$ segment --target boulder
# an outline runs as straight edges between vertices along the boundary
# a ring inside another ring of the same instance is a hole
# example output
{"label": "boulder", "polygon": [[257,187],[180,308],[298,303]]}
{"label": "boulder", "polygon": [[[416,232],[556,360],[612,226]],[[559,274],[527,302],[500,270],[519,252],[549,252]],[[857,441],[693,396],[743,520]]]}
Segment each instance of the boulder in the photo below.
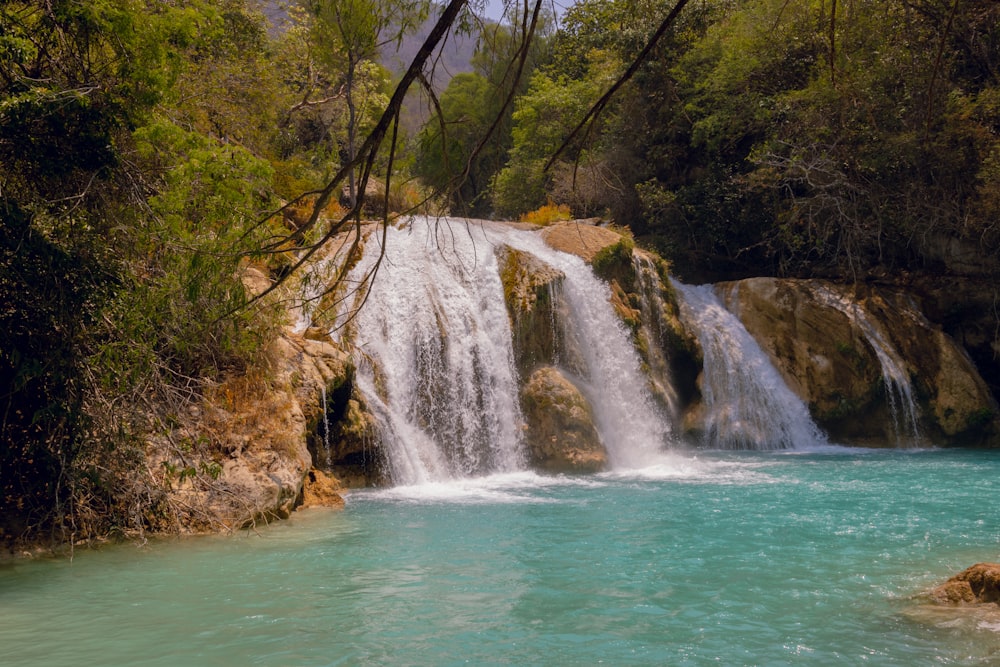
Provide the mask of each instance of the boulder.
{"label": "boulder", "polygon": [[343,489],[336,478],[328,475],[320,470],[314,468],[308,472],[303,485],[300,508],[313,508],[317,507],[328,508],[343,508],[345,503],[341,493]]}
{"label": "boulder", "polygon": [[930,591],[930,596],[935,603],[946,605],[990,604],[1000,607],[1000,563],[977,563],[949,579],[944,583]]}
{"label": "boulder", "polygon": [[532,374],[522,390],[522,404],[527,424],[525,439],[528,447],[530,464],[537,469],[548,472],[589,473],[607,468],[607,453],[596,430],[590,405],[578,388],[557,368],[548,366],[538,369]]}

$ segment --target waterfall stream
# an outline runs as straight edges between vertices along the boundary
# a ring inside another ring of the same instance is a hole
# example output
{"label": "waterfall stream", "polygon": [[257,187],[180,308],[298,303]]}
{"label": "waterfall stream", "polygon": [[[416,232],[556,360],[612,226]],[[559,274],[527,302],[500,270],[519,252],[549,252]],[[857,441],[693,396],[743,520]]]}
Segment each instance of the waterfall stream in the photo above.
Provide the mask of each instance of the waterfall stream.
{"label": "waterfall stream", "polygon": [[[592,406],[597,427],[613,467],[637,467],[652,464],[669,443],[671,428],[648,390],[639,359],[625,329],[608,302],[608,289],[580,258],[551,249],[534,234],[504,226],[459,220],[414,218],[405,228],[389,228],[384,264],[351,328],[359,362],[357,382],[377,420],[389,463],[389,476],[395,484],[415,484],[523,469],[524,461],[518,379],[514,364],[510,325],[494,250],[500,243],[530,253],[566,274],[559,295],[571,306],[561,329],[572,331],[584,367],[577,380]],[[379,254],[378,240],[369,240],[364,258],[352,271],[351,280],[370,272]]]}
{"label": "waterfall stream", "polygon": [[[390,477],[396,484],[411,484],[521,469],[520,415],[509,322],[494,253],[480,230],[455,224],[422,220],[404,229],[389,228],[383,266],[353,324],[355,345],[369,362],[359,364],[357,382],[380,422],[381,438],[388,455]],[[356,280],[370,272],[380,253],[379,240],[373,238],[351,276]]]}
{"label": "waterfall stream", "polygon": [[706,444],[714,448],[733,449],[785,449],[826,444],[826,439],[812,420],[804,403],[788,387],[767,356],[735,315],[725,308],[711,285],[690,286],[674,281],[674,286],[681,299],[681,309],[687,321],[695,327],[703,351],[704,367],[702,386],[704,409],[703,421]]}
{"label": "waterfall stream", "polygon": [[576,335],[576,344],[586,363],[585,393],[594,409],[596,424],[614,467],[633,468],[651,465],[659,461],[663,450],[672,440],[670,422],[657,405],[648,387],[648,380],[643,372],[641,361],[623,324],[610,305],[608,286],[596,277],[588,265],[578,257],[554,250],[534,234],[510,231],[502,236],[503,242],[517,249],[529,252],[564,273],[563,292],[570,306],[569,321],[564,328]]}
{"label": "waterfall stream", "polygon": [[880,364],[896,445],[918,445],[921,441],[918,419],[919,412],[913,393],[912,385],[906,365],[898,351],[891,343],[889,337],[874,320],[870,318],[862,306],[846,296],[825,285],[817,285],[815,293],[823,303],[844,313],[855,327],[862,333],[874,352]]}

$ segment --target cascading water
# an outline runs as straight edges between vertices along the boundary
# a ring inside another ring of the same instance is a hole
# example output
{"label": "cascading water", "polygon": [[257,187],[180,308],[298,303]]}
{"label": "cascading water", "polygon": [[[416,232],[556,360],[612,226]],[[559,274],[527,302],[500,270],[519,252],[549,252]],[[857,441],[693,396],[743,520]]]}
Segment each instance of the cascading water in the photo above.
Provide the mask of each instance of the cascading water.
{"label": "cascading water", "polygon": [[330,433],[330,427],[328,415],[328,407],[326,386],[322,384],[321,389],[322,411],[323,435],[323,445],[326,465],[328,469],[331,464],[331,452],[329,431]]}
{"label": "cascading water", "polygon": [[[593,406],[595,422],[614,467],[640,467],[654,462],[670,439],[670,428],[647,389],[639,358],[608,301],[608,289],[580,258],[551,249],[534,234],[505,227],[458,220],[413,218],[407,227],[388,229],[385,263],[351,327],[359,358],[357,381],[379,423],[393,483],[414,484],[522,469],[523,461],[519,399],[509,321],[494,249],[500,243],[532,254],[565,274],[559,297],[570,304],[561,330],[572,330],[583,368],[579,370],[581,388]],[[351,280],[370,272],[380,252],[376,241],[369,241],[364,258],[352,271]]]}
{"label": "cascading water", "polygon": [[648,380],[642,370],[641,361],[624,326],[608,301],[608,286],[597,278],[581,258],[554,250],[535,235],[509,230],[501,237],[504,243],[534,255],[564,273],[562,292],[569,305],[568,321],[562,329],[573,332],[576,338],[575,345],[585,363],[584,391],[594,410],[596,423],[613,467],[634,468],[655,464],[662,459],[662,450],[671,443],[671,428],[668,420],[658,407],[647,386]]}
{"label": "cascading water", "polygon": [[892,421],[895,440],[897,445],[918,445],[921,441],[919,426],[919,410],[913,395],[912,385],[906,365],[898,351],[890,342],[887,334],[869,316],[861,305],[827,285],[817,284],[814,292],[821,302],[844,313],[850,321],[865,337],[880,363],[886,395]]}
{"label": "cascading water", "polygon": [[767,356],[735,315],[725,308],[711,285],[690,286],[674,281],[673,286],[680,297],[680,306],[686,320],[695,327],[703,351],[704,367],[702,386],[705,436],[708,445],[715,448],[764,450],[797,448],[826,444],[826,439],[812,420],[804,403],[788,387]]}
{"label": "cascading water", "polygon": [[[396,484],[416,484],[519,469],[521,464],[520,416],[509,323],[494,254],[477,229],[421,220],[405,229],[388,229],[385,262],[353,324],[355,345],[371,362],[358,364],[357,382],[380,423],[382,441],[387,453],[390,477]],[[356,279],[370,273],[379,255],[378,243],[370,239],[365,255],[351,274]]]}

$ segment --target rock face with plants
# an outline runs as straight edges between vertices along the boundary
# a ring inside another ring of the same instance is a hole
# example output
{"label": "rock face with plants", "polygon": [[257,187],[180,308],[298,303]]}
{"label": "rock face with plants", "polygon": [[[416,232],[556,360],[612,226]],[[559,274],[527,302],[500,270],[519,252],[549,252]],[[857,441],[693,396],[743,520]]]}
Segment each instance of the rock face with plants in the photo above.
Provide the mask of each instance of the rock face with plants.
{"label": "rock face with plants", "polygon": [[212,389],[201,404],[191,407],[182,424],[150,439],[147,449],[147,462],[154,478],[160,481],[167,521],[183,532],[228,531],[287,517],[308,496],[311,505],[337,504],[329,485],[314,467],[307,441],[323,417],[322,394],[333,393],[348,380],[351,368],[346,355],[328,342],[315,341],[288,332],[277,339],[268,350],[267,367],[260,372],[234,377]]}

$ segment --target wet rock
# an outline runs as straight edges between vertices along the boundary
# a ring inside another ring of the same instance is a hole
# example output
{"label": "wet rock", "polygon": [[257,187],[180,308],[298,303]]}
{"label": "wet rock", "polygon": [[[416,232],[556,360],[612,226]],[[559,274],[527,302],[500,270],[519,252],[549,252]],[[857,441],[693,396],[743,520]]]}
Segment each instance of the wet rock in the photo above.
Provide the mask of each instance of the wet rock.
{"label": "wet rock", "polygon": [[345,503],[341,493],[343,489],[337,479],[313,467],[307,474],[303,484],[301,508],[313,508],[317,507],[330,508],[342,508]]}
{"label": "wet rock", "polygon": [[607,468],[607,454],[594,425],[591,407],[577,387],[565,377],[561,371],[553,367],[541,367],[534,372],[522,390],[522,404],[527,424],[525,439],[528,447],[530,464],[537,469],[550,472],[591,473]]}
{"label": "wet rock", "polygon": [[817,288],[827,288],[827,284],[812,284],[808,281],[754,278],[718,286],[723,299],[771,359],[787,384],[809,407],[814,419],[834,440],[859,444],[886,442],[891,436],[886,427],[891,420],[883,396],[879,361],[861,331],[854,326],[846,314],[820,297]]}
{"label": "wet rock", "polygon": [[937,604],[952,605],[989,604],[1000,607],[1000,563],[984,563],[976,564],[950,578],[944,583],[930,591],[930,596]]}
{"label": "wet rock", "polygon": [[[864,286],[849,288],[821,281],[755,278],[719,285],[727,303],[766,352],[789,385],[808,405],[815,420],[836,441],[869,445],[895,442],[894,421],[876,345],[899,361],[917,407],[919,434],[932,444],[959,445],[996,445],[998,429],[995,405],[988,388],[965,353],[953,340],[925,318],[907,292]],[[868,329],[869,324],[877,333],[875,343]]]}
{"label": "wet rock", "polygon": [[539,365],[555,363],[561,335],[559,328],[560,286],[565,277],[563,273],[531,254],[505,246],[499,246],[496,251],[508,314],[511,320],[512,340],[516,364],[522,377],[526,377]]}

